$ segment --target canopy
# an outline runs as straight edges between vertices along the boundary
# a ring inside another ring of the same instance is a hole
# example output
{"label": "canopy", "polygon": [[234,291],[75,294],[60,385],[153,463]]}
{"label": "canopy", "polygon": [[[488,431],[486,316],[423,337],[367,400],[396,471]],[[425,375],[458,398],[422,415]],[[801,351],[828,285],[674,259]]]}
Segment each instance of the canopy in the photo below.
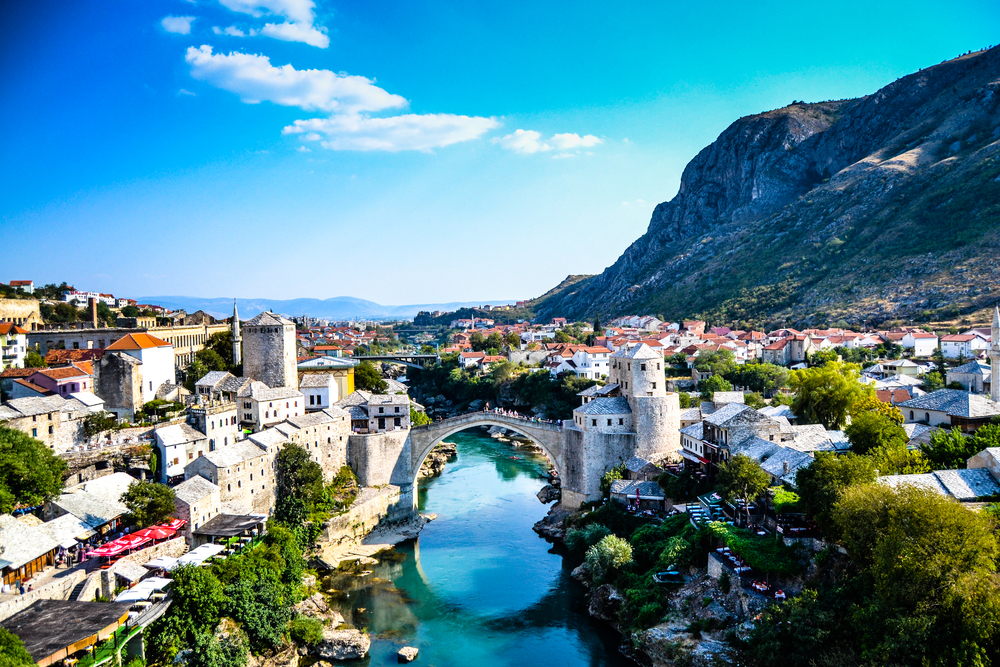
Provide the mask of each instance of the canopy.
{"label": "canopy", "polygon": [[169,570],[176,566],[178,560],[179,559],[167,556],[162,556],[144,564],[145,567],[151,569],[162,569]]}
{"label": "canopy", "polygon": [[115,603],[131,603],[148,600],[152,593],[162,589],[172,582],[169,579],[158,577],[152,577],[142,581],[132,588],[125,591],[115,598]]}
{"label": "canopy", "polygon": [[178,518],[174,518],[164,524],[167,527],[177,530],[184,525],[188,521]]}
{"label": "canopy", "polygon": [[214,544],[205,544],[185,554],[178,559],[177,566],[192,564],[198,565],[211,557],[225,550],[225,546]]}
{"label": "canopy", "polygon": [[153,540],[167,539],[165,538],[172,537],[176,532],[176,530],[165,525],[157,525],[137,531],[132,535],[146,537]]}
{"label": "canopy", "polygon": [[117,555],[125,551],[139,547],[146,543],[152,539],[136,534],[124,536],[87,553],[89,557],[108,557]]}

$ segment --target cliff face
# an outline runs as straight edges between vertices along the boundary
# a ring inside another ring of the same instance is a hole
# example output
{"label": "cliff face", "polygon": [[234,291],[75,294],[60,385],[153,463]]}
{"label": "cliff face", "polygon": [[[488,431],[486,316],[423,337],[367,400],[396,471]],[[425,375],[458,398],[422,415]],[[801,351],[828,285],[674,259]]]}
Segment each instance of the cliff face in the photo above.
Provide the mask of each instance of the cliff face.
{"label": "cliff face", "polygon": [[737,120],[685,167],[677,196],[655,208],[647,232],[602,273],[548,294],[533,305],[541,318],[611,316],[631,312],[661,313],[672,319],[699,316],[726,322],[820,324],[844,319],[853,324],[897,318],[940,319],[969,316],[996,300],[1000,228],[1000,53],[1000,47],[954,59],[903,78],[862,99],[795,105]]}

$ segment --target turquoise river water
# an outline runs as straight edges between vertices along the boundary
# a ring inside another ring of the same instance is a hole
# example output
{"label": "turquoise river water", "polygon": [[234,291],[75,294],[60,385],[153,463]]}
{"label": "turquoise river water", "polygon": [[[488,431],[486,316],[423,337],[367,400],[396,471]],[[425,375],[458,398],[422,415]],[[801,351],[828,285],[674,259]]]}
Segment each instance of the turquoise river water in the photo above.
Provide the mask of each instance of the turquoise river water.
{"label": "turquoise river water", "polygon": [[586,667],[634,665],[618,653],[619,636],[610,628],[587,615],[583,588],[570,577],[571,565],[531,528],[548,510],[534,495],[546,482],[547,460],[496,440],[477,429],[448,438],[458,444],[458,457],[450,462],[440,476],[420,482],[419,510],[439,516],[426,526],[418,539],[397,547],[398,558],[374,566],[368,576],[334,575],[324,581],[351,625],[368,628],[372,641],[369,657],[357,663],[368,665],[396,665],[396,651],[407,644],[421,650],[416,664],[439,667],[462,666],[489,667]]}

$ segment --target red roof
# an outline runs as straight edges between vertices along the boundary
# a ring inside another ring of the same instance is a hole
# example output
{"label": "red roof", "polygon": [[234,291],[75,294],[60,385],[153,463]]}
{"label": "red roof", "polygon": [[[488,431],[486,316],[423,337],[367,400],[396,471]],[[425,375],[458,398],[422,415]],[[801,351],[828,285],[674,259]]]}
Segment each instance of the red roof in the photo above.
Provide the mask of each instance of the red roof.
{"label": "red roof", "polygon": [[104,354],[104,349],[97,348],[95,349],[59,350],[50,350],[46,353],[45,358],[46,362],[52,365],[63,363],[74,363],[95,360],[100,360]]}
{"label": "red roof", "polygon": [[27,334],[27,331],[10,322],[2,322],[0,325],[0,335],[8,335],[13,332],[15,334]]}
{"label": "red roof", "polygon": [[106,348],[108,350],[130,350],[145,349],[170,346],[172,344],[146,333],[134,333],[125,336]]}
{"label": "red roof", "polygon": [[974,335],[956,334],[952,334],[941,337],[941,342],[968,342],[978,337]]}
{"label": "red roof", "polygon": [[9,368],[0,372],[0,378],[25,378],[40,370],[36,368]]}
{"label": "red roof", "polygon": [[13,280],[10,282],[10,286],[26,286],[30,285],[34,282],[30,280]]}

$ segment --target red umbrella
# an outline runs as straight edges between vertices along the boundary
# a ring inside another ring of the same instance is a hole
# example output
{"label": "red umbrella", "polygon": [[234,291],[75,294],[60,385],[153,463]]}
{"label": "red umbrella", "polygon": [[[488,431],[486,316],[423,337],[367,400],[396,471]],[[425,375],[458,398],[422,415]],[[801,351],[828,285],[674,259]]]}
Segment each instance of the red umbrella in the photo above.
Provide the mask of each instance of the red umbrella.
{"label": "red umbrella", "polygon": [[145,537],[154,540],[164,539],[174,535],[176,531],[168,526],[161,525],[146,528],[135,532],[131,535]]}
{"label": "red umbrella", "polygon": [[176,530],[183,526],[186,522],[186,520],[175,518],[163,525]]}

